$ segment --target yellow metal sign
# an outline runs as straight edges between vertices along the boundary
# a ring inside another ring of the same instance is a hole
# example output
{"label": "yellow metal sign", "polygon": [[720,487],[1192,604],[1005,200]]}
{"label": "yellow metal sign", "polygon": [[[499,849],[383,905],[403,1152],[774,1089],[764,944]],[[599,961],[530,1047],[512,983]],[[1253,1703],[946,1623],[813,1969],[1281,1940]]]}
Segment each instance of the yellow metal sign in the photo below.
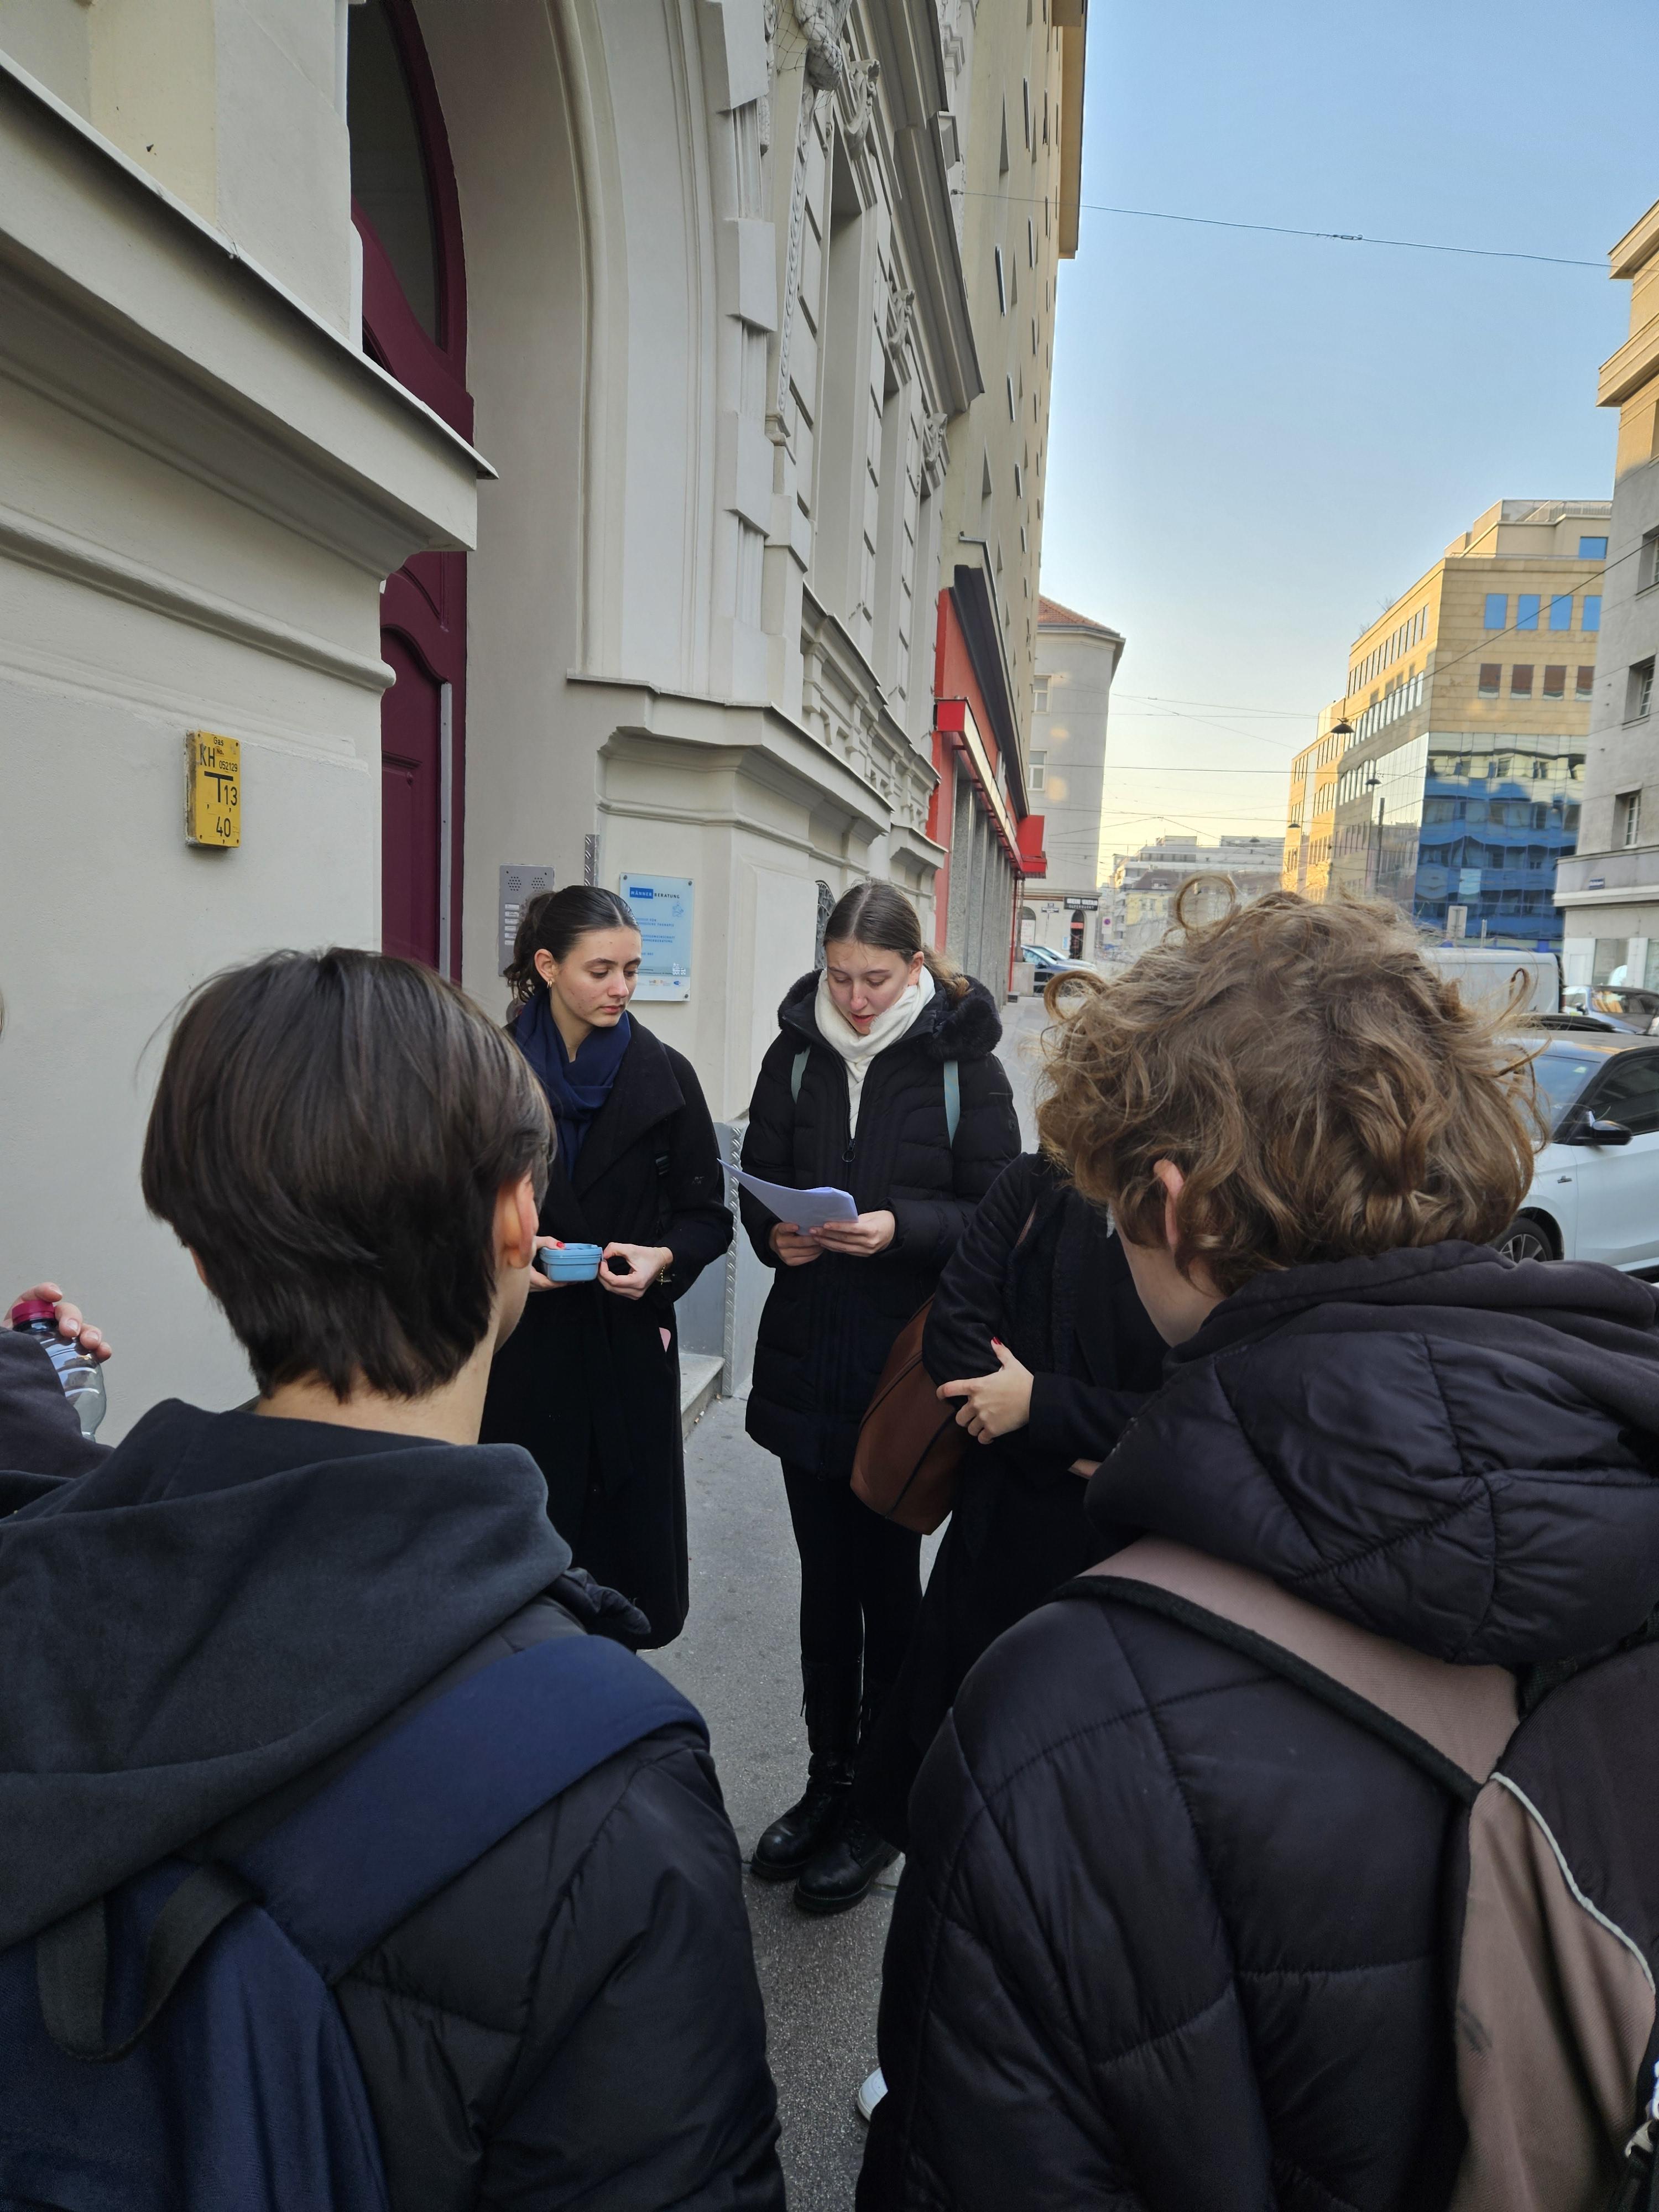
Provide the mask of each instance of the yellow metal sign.
{"label": "yellow metal sign", "polygon": [[185,837],[190,843],[222,848],[240,845],[240,741],[201,730],[186,735]]}

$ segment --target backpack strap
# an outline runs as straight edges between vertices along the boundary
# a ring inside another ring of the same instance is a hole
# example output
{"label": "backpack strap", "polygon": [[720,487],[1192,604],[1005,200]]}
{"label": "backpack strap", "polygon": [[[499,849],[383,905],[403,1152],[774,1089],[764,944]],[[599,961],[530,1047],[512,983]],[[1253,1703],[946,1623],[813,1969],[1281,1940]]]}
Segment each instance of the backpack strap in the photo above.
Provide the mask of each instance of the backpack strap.
{"label": "backpack strap", "polygon": [[1465,1803],[1471,1803],[1497,1764],[1517,1725],[1516,1680],[1502,1667],[1452,1665],[1366,1631],[1286,1591],[1261,1575],[1158,1537],[1141,1539],[1068,1584],[1060,1595],[1125,1602],[1164,1614],[1255,1658],[1405,1753]]}
{"label": "backpack strap", "polygon": [[953,1147],[960,1121],[961,1107],[959,1063],[956,1059],[948,1059],[943,1064],[943,1083],[949,1146]]}
{"label": "backpack strap", "polygon": [[97,1898],[36,1937],[36,1976],[44,2022],[58,2047],[81,2059],[106,2063],[124,2057],[143,2037],[198,1955],[235,1910],[259,1903],[331,1985],[378,1941],[537,1810],[617,1751],[665,1726],[690,1723],[708,1741],[701,1715],[662,1675],[615,1643],[596,1635],[571,1635],[528,1647],[469,1675],[411,1715],[280,1822],[228,1858],[197,1866],[174,1887],[152,1925],[145,1952],[143,2016],[132,2033],[112,2045],[103,2040],[107,1969],[106,1899]]}
{"label": "backpack strap", "polygon": [[803,1048],[794,1055],[792,1064],[790,1078],[790,1088],[792,1102],[798,1104],[803,1078],[810,1055],[810,1048]]}
{"label": "backpack strap", "polygon": [[257,1887],[270,1914],[332,1985],[378,1941],[538,1809],[613,1754],[664,1726],[690,1724],[707,1743],[707,1729],[696,1708],[656,1670],[611,1639],[584,1634],[538,1644],[493,1663],[423,1706],[239,1856],[236,1870]]}

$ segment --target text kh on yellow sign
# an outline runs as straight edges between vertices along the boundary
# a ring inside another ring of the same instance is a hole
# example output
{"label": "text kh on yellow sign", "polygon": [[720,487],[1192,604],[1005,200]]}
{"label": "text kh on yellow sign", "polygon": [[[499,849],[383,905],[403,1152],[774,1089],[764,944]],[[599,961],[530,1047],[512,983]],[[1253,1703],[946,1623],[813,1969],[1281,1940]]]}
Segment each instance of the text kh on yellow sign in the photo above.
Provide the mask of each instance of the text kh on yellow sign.
{"label": "text kh on yellow sign", "polygon": [[240,741],[200,730],[186,735],[185,835],[188,842],[203,847],[234,848],[240,842]]}

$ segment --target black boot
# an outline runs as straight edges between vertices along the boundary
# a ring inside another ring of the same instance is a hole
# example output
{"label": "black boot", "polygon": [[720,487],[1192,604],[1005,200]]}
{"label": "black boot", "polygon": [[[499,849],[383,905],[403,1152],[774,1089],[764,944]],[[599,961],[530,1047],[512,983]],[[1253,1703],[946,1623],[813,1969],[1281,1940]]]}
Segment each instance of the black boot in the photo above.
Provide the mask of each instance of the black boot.
{"label": "black boot", "polygon": [[806,1792],[765,1831],[755,1849],[750,1868],[758,1878],[775,1881],[793,1878],[825,1844],[839,1826],[853,1778],[859,1715],[859,1668],[803,1662],[804,1708],[811,1755]]}
{"label": "black boot", "polygon": [[[848,1802],[843,1819],[804,1868],[793,1895],[796,1905],[809,1913],[832,1914],[852,1908],[867,1894],[877,1876],[899,1856],[897,1849],[885,1840],[854,1806]],[[866,1683],[860,1712],[859,1741],[867,1743],[890,1686],[884,1683]]]}

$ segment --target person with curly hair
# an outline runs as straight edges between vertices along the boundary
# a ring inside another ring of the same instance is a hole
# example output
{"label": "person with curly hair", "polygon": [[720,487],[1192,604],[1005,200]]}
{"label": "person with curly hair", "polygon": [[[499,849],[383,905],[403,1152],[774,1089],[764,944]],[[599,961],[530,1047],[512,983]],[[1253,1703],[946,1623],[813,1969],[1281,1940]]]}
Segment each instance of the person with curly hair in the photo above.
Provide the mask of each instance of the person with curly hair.
{"label": "person with curly hair", "polygon": [[[1109,1206],[1140,1300],[1171,1348],[1166,1378],[1090,1480],[1085,1503],[1097,1525],[1135,1528],[1254,1573],[1316,1610],[1443,1661],[1524,1671],[1589,1656],[1642,1626],[1659,1601],[1659,1290],[1603,1266],[1509,1261],[1492,1249],[1528,1185],[1538,1132],[1528,1054],[1432,973],[1393,908],[1279,893],[1205,923],[1187,916],[1118,981],[1080,994],[1052,1046],[1038,1129],[1082,1194]],[[1218,2205],[1445,2212],[1462,2149],[1443,1911],[1443,1862],[1462,1807],[1408,1753],[1248,1649],[1206,1634],[1193,1607],[1138,1605],[1122,1577],[1043,1604],[1000,1638],[966,1678],[910,1798],[909,1851],[886,1950],[878,2046],[889,2093],[876,2109],[857,2200],[862,2212],[1018,2212],[1086,2204],[1147,2212]]]}

